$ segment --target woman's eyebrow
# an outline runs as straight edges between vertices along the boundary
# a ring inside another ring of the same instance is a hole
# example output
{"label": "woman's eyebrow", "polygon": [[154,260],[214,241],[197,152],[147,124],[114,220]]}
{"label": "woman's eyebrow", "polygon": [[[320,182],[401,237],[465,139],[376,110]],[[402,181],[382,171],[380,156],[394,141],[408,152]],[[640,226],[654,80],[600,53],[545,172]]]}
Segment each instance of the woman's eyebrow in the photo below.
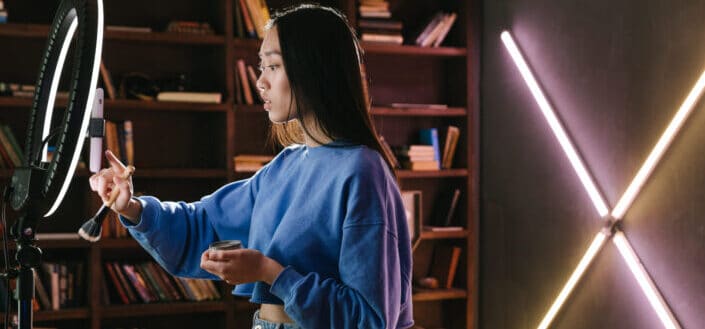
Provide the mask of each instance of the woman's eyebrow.
{"label": "woman's eyebrow", "polygon": [[262,53],[259,53],[259,57],[266,57],[272,55],[277,55],[281,56],[281,55],[280,51],[276,50],[272,50],[270,51],[266,51]]}

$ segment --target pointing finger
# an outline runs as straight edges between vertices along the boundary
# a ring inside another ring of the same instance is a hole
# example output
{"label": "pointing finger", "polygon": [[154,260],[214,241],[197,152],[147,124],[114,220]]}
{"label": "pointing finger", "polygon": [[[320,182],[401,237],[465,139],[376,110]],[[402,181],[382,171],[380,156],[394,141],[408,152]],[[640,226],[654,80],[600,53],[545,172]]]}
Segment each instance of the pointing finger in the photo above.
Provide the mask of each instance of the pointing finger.
{"label": "pointing finger", "polygon": [[123,173],[126,169],[125,165],[109,150],[108,149],[105,153],[106,157],[108,160],[110,164],[112,169],[116,171],[117,174],[122,175]]}

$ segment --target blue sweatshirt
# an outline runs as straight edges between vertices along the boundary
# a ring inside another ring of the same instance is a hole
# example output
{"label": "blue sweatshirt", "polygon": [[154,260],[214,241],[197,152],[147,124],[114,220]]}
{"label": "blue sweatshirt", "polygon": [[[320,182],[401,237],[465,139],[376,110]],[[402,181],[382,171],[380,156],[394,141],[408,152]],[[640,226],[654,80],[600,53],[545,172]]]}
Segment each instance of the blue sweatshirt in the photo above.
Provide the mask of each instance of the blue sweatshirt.
{"label": "blue sweatshirt", "polygon": [[120,218],[132,235],[164,268],[174,275],[198,278],[218,279],[199,267],[201,255],[214,240],[240,239],[245,247],[258,250],[286,267],[270,286],[263,282],[237,285],[232,294],[250,297],[253,303],[283,304],[286,312],[298,325],[308,329],[325,328],[406,328],[413,325],[411,294],[412,255],[404,208],[396,182],[379,153],[364,146],[334,142],[320,147],[292,146],[285,149],[267,165],[250,178],[231,183],[196,202],[162,202],[150,196],[139,198],[144,210],[137,225]]}

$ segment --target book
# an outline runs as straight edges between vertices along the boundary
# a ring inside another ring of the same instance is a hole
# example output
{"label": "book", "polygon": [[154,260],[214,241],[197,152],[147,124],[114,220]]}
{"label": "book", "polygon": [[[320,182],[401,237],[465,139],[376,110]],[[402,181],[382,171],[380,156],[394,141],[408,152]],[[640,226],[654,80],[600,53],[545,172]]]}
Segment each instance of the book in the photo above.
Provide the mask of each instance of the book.
{"label": "book", "polygon": [[263,101],[261,94],[258,92],[257,83],[257,75],[252,65],[247,65],[247,70],[249,81],[250,84],[253,91],[253,94],[257,96],[259,103],[264,103],[264,99]]}
{"label": "book", "polygon": [[404,206],[408,229],[409,229],[409,237],[412,242],[417,238],[420,231],[420,226],[422,215],[421,201],[422,195],[422,191],[418,190],[409,190],[405,191],[401,191],[402,201]]}
{"label": "book", "polygon": [[432,171],[437,170],[439,169],[439,165],[438,161],[403,161],[402,164],[403,168],[408,169],[414,171]]}
{"label": "book", "polygon": [[400,32],[402,30],[403,26],[402,22],[400,21],[384,19],[360,19],[358,22],[358,27],[361,29],[380,29],[384,30]]}
{"label": "book", "polygon": [[457,147],[457,143],[459,139],[460,131],[458,127],[454,126],[449,126],[447,129],[441,163],[441,167],[444,169],[448,169],[452,167],[452,164],[455,153]]}
{"label": "book", "polygon": [[415,42],[416,45],[420,45],[422,44],[424,40],[428,38],[430,33],[436,28],[436,26],[442,22],[444,15],[442,12],[437,12],[431,19],[424,28],[419,34],[416,39]]}
{"label": "book", "polygon": [[432,46],[435,47],[439,47],[440,45],[444,40],[451,28],[457,17],[457,13],[452,13],[447,16],[446,17],[442,23],[442,26],[436,38],[433,42]]}
{"label": "book", "polygon": [[36,297],[38,297],[40,304],[42,309],[47,310],[51,310],[51,303],[49,295],[44,285],[36,271],[33,271],[33,275],[35,283],[35,287]]}
{"label": "book", "polygon": [[450,227],[453,222],[453,219],[457,209],[461,193],[460,188],[456,188],[451,191],[447,191],[446,193],[441,193],[436,201],[434,205],[434,223],[438,226],[446,227]]}
{"label": "book", "polygon": [[79,233],[68,232],[66,233],[37,233],[35,236],[36,239],[41,241],[42,240],[79,240],[80,238],[78,234]]}
{"label": "book", "polygon": [[145,33],[149,33],[153,31],[151,27],[143,26],[134,26],[112,25],[106,25],[105,28],[106,31],[125,32]]}
{"label": "book", "polygon": [[399,34],[391,34],[369,33],[363,33],[360,40],[367,42],[374,42],[383,43],[396,44],[401,45],[403,42],[403,37]]}
{"label": "book", "polygon": [[447,104],[433,104],[413,103],[392,103],[389,105],[393,108],[398,108],[405,109],[403,108],[424,109],[431,109],[435,110],[444,109],[448,109],[448,108]]}
{"label": "book", "polygon": [[438,279],[440,288],[450,289],[452,286],[457,268],[461,252],[461,248],[459,247],[442,244],[436,244],[434,248],[432,264],[429,272],[429,276]]}
{"label": "book", "polygon": [[234,20],[234,24],[235,30],[234,28],[235,37],[238,38],[244,38],[245,36],[244,19],[242,15],[240,7],[238,3],[240,1],[236,0],[234,1],[236,2],[232,5]]}
{"label": "book", "polygon": [[259,162],[266,163],[272,160],[274,157],[270,155],[260,155],[244,154],[240,154],[233,157],[236,162]]}
{"label": "book", "polygon": [[138,294],[135,287],[132,286],[129,281],[125,274],[121,268],[120,264],[116,262],[111,262],[110,264],[119,281],[120,286],[124,289],[124,291],[128,298],[129,303],[137,303],[139,300]]}
{"label": "book", "polygon": [[222,94],[217,92],[197,92],[175,91],[171,91],[167,92],[159,92],[157,95],[157,101],[185,102],[200,103],[210,103],[217,104],[221,103],[222,98]]}
{"label": "book", "polygon": [[421,228],[425,231],[434,232],[458,232],[463,230],[463,227],[459,226],[434,226],[426,225]]}
{"label": "book", "polygon": [[130,165],[134,165],[134,147],[133,128],[133,124],[131,120],[125,120],[123,123],[123,137],[122,139],[124,143],[126,164]]}
{"label": "book", "polygon": [[445,24],[444,22],[448,20],[449,14],[442,14],[440,19],[430,32],[426,36],[418,45],[422,47],[430,47],[433,43],[439,36],[442,31]]}
{"label": "book", "polygon": [[17,167],[22,166],[22,152],[16,139],[9,126],[3,123],[0,127],[0,142],[5,149],[13,164]]}
{"label": "book", "polygon": [[238,0],[240,12],[242,15],[243,22],[244,24],[245,30],[248,36],[253,38],[257,38],[257,33],[255,29],[253,21],[246,4],[246,0]]}
{"label": "book", "polygon": [[113,296],[117,296],[113,300],[118,300],[124,304],[130,304],[131,302],[126,293],[113,267],[110,263],[104,263],[105,271],[103,272],[107,274],[105,276],[109,277],[114,291]]}
{"label": "book", "polygon": [[131,284],[139,294],[140,298],[144,303],[148,303],[153,302],[158,300],[149,288],[144,278],[135,270],[135,266],[131,264],[124,264],[121,266],[125,275],[129,280]]}
{"label": "book", "polygon": [[267,22],[270,18],[269,11],[265,0],[245,0],[246,5],[251,17],[258,37],[261,39],[264,37],[264,28]]}
{"label": "book", "polygon": [[440,169],[440,160],[441,162],[440,149],[438,135],[438,128],[427,128],[425,129],[421,129],[419,133],[419,139],[422,144],[429,145],[433,146],[434,152],[434,160],[438,163],[436,169]]}
{"label": "book", "polygon": [[236,69],[239,76],[244,98],[245,100],[245,104],[250,105],[254,105],[253,94],[248,81],[246,65],[244,59],[238,59],[236,63]]}
{"label": "book", "polygon": [[105,120],[105,134],[104,141],[106,149],[110,150],[118,159],[122,159],[122,155],[120,151],[120,144],[119,137],[118,128],[116,123],[111,121]]}
{"label": "book", "polygon": [[114,85],[112,81],[111,76],[105,65],[103,61],[101,61],[100,66],[100,74],[103,81],[103,83],[109,99],[114,100],[116,96]]}
{"label": "book", "polygon": [[235,67],[235,74],[232,75],[234,79],[234,85],[235,89],[234,91],[236,104],[243,104],[244,100],[243,97],[243,88],[241,85],[240,76],[237,67]]}

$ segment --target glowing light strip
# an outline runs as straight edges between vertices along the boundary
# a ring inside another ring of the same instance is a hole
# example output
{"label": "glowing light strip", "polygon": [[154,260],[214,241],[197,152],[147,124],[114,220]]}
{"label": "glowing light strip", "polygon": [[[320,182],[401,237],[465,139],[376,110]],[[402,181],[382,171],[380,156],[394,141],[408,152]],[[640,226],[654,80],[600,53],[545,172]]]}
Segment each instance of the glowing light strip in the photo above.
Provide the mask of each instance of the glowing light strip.
{"label": "glowing light strip", "polygon": [[[47,103],[47,107],[45,111],[45,119],[42,134],[42,142],[46,139],[50,132],[56,95],[65,62],[65,60],[78,24],[77,18],[74,18],[68,30],[60,51],[58,61],[56,65],[56,70],[51,83],[49,97]],[[48,158],[48,144],[45,144],[42,149],[41,161],[46,162]]]}
{"label": "glowing light strip", "polygon": [[649,176],[667,148],[693,109],[696,102],[700,97],[705,87],[705,71],[704,71],[668,126],[664,132],[640,169],[615,207],[612,212],[612,216],[617,219],[621,219],[624,215]]}
{"label": "glowing light strip", "polygon": [[85,138],[90,120],[92,106],[95,96],[95,88],[97,84],[100,64],[102,56],[102,50],[104,23],[103,0],[97,0],[97,7],[98,15],[97,19],[96,50],[94,56],[93,71],[91,77],[91,87],[84,108],[84,115],[79,136],[77,140],[77,144],[67,173],[65,177],[58,195],[54,203],[44,217],[48,217],[54,213],[61,203],[67,191],[79,160],[85,140]]}
{"label": "glowing light strip", "polygon": [[671,312],[666,303],[646,271],[635,252],[622,232],[618,231],[613,237],[613,241],[621,254],[645,295],[661,321],[666,328],[673,329],[677,329],[681,328],[674,316]]}
{"label": "glowing light strip", "polygon": [[532,94],[553,132],[560,144],[598,212],[601,217],[605,217],[609,212],[606,204],[570,140],[548,101],[543,93],[509,32],[505,31],[501,35],[502,40],[528,86]]}
{"label": "glowing light strip", "polygon": [[574,271],[545,316],[537,328],[542,329],[546,329],[555,317],[567,298],[573,290],[578,281],[580,280],[586,270],[602,247],[603,247],[607,237],[604,233],[599,232],[582,258]]}

